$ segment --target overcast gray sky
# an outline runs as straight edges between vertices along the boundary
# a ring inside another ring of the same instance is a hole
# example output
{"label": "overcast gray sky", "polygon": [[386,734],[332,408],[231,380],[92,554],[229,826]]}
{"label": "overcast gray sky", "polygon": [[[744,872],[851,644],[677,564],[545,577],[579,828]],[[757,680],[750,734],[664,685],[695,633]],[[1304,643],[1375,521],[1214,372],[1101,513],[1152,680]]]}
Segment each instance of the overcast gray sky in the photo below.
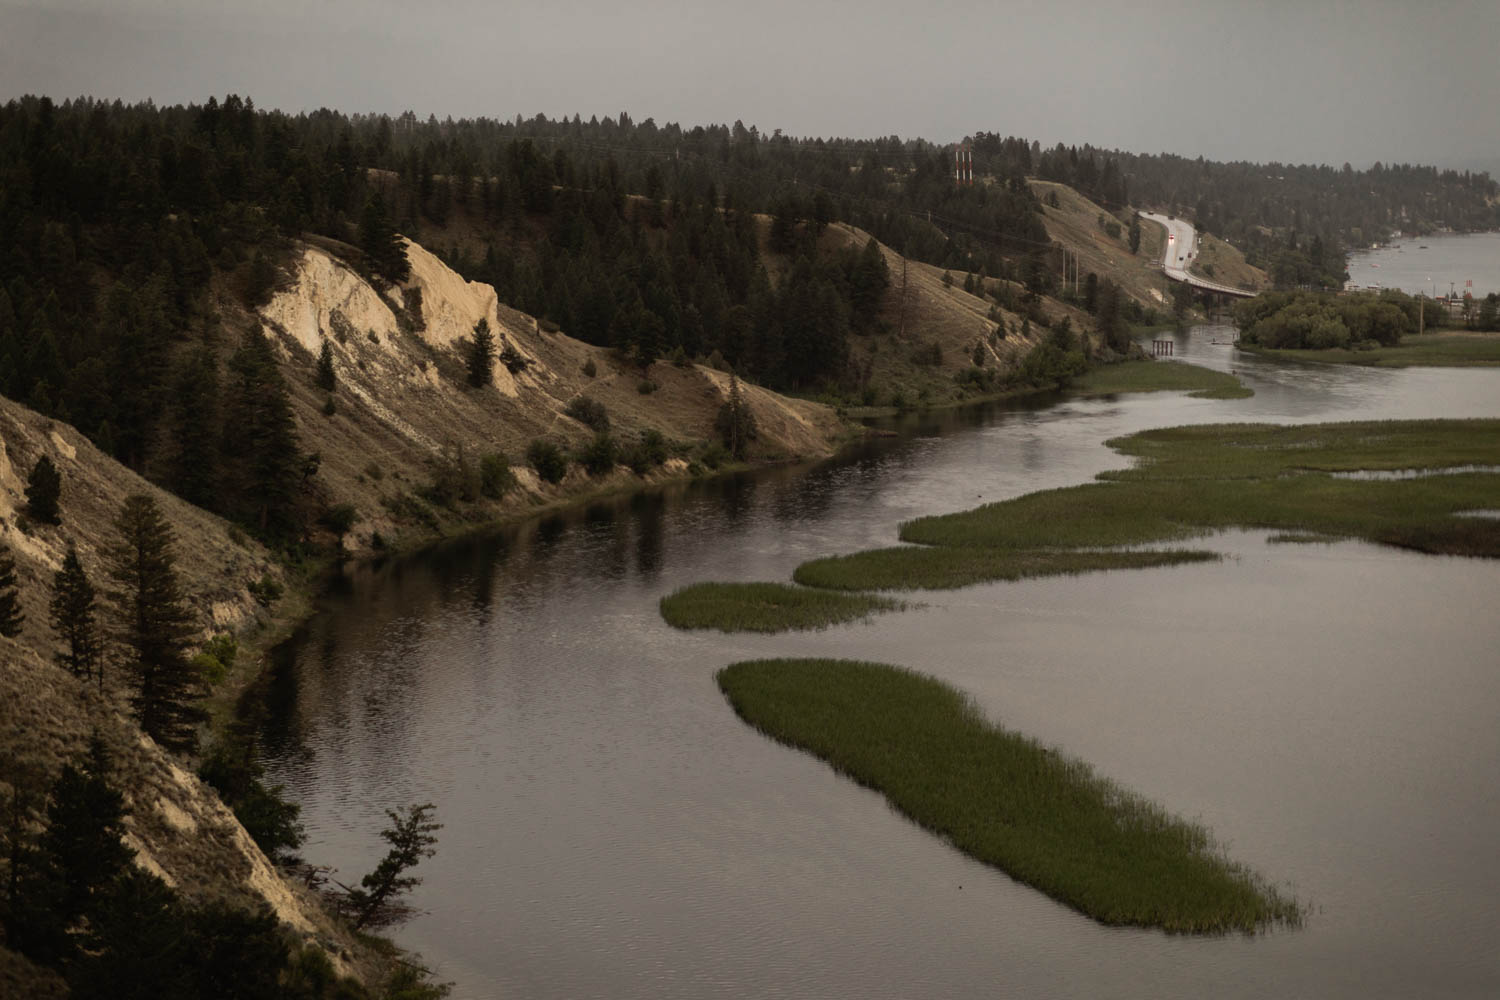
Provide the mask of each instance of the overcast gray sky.
{"label": "overcast gray sky", "polygon": [[796,135],[900,136],[952,141],[979,129],[1055,141],[1223,159],[1367,165],[1375,160],[1500,168],[1500,0],[1165,0],[1144,4],[1099,2],[763,0],[757,3],[585,0],[516,3],[509,0],[0,0],[0,100],[28,93],[184,102],[232,92],[250,96],[262,107],[472,116],[629,114],[686,124],[735,121]]}

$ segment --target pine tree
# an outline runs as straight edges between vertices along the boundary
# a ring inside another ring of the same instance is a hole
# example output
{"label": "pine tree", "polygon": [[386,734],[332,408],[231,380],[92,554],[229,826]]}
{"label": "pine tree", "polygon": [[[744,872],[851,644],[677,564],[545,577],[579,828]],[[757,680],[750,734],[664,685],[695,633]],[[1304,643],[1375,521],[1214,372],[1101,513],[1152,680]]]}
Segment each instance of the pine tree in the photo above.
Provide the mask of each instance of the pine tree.
{"label": "pine tree", "polygon": [[52,627],[67,648],[55,656],[56,662],[75,676],[87,679],[96,674],[101,690],[103,679],[100,643],[96,621],[96,593],[81,564],[75,546],[70,544],[62,566],[54,578],[53,593],[50,605],[50,618]]}
{"label": "pine tree", "polygon": [[1100,283],[1095,313],[1096,327],[1105,346],[1122,354],[1128,350],[1130,341],[1128,325],[1123,317],[1120,291],[1112,280],[1106,279]]}
{"label": "pine tree", "polygon": [[477,388],[490,384],[493,378],[493,366],[495,355],[495,340],[486,318],[481,317],[473,328],[473,337],[468,349],[467,365],[469,384]]}
{"label": "pine tree", "polygon": [[221,474],[220,453],[222,433],[220,371],[213,350],[206,346],[187,354],[174,374],[165,417],[168,454],[166,460],[167,482],[178,496],[206,509],[224,512],[226,498]]}
{"label": "pine tree", "polygon": [[8,546],[0,542],[0,636],[13,638],[19,635],[25,617],[20,608],[17,580],[15,570],[15,563]]}
{"label": "pine tree", "polygon": [[1132,214],[1128,232],[1129,247],[1132,254],[1138,253],[1142,235],[1139,214]]}
{"label": "pine tree", "polygon": [[29,476],[26,492],[28,514],[35,519],[44,523],[55,525],[61,523],[58,512],[61,489],[61,475],[48,456],[44,454],[38,460]]}
{"label": "pine tree", "polygon": [[850,298],[856,325],[863,329],[871,325],[878,314],[886,292],[890,285],[890,278],[888,266],[877,242],[872,236],[867,242],[852,273],[850,283]]}
{"label": "pine tree", "polygon": [[387,213],[382,195],[377,191],[369,199],[362,214],[359,232],[359,245],[369,258],[372,266],[376,273],[393,283],[403,282],[410,276],[410,267],[404,244],[394,228]]}
{"label": "pine tree", "polygon": [[4,807],[0,820],[0,838],[5,866],[3,906],[0,910],[0,927],[4,930],[5,947],[40,960],[51,960],[61,953],[65,945],[60,935],[61,920],[56,911],[58,896],[51,868],[38,842],[49,784],[46,768],[34,759],[8,751],[0,761],[0,772],[5,775]]}
{"label": "pine tree", "polygon": [[119,538],[108,554],[109,575],[119,586],[110,595],[116,614],[118,640],[129,652],[128,669],[137,684],[131,700],[141,728],[167,750],[191,753],[196,743],[195,726],[207,716],[194,702],[202,685],[197,671],[186,652],[195,630],[176,575],[172,534],[153,498],[140,493],[127,498],[115,525]]}
{"label": "pine tree", "polygon": [[732,373],[728,400],[721,407],[715,423],[725,446],[736,459],[743,457],[750,442],[758,436],[755,418],[744,398],[736,375]]}
{"label": "pine tree", "polygon": [[380,924],[392,922],[400,916],[399,908],[394,905],[396,898],[420,884],[421,879],[405,874],[424,858],[431,858],[435,853],[435,832],[443,827],[430,819],[435,806],[428,803],[412,806],[403,812],[386,810],[393,826],[382,831],[380,836],[393,846],[373,872],[363,877],[360,888],[348,891],[348,902],[355,915],[354,928],[358,930],[371,923]]}
{"label": "pine tree", "polygon": [[301,475],[302,458],[287,389],[276,364],[269,340],[258,331],[250,331],[230,361],[231,380],[225,411],[224,464],[226,471],[226,513],[258,531],[263,538],[281,538],[295,530],[295,502]]}
{"label": "pine tree", "polygon": [[111,763],[106,747],[97,734],[93,735],[83,767],[66,764],[53,786],[47,813],[47,830],[41,841],[42,850],[55,872],[56,885],[60,891],[60,911],[65,927],[72,926],[80,918],[94,914],[107,887],[129,867],[134,852],[122,842],[125,808],[123,795],[110,784]]}
{"label": "pine tree", "polygon": [[327,392],[331,393],[335,391],[337,384],[336,376],[333,364],[333,356],[329,342],[325,339],[322,344],[317,364],[316,377],[317,386]]}

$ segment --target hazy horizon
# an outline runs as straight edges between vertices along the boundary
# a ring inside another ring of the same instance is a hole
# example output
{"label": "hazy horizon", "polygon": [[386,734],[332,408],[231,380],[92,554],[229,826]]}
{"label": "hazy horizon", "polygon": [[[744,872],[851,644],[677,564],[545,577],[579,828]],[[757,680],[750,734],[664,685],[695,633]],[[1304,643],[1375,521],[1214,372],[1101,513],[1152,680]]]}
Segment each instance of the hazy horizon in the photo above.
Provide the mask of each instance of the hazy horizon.
{"label": "hazy horizon", "polygon": [[742,122],[797,137],[873,138],[892,134],[945,144],[980,130],[1056,143],[1230,161],[1330,164],[1415,163],[1499,173],[1500,66],[1491,49],[1500,32],[1500,5],[1438,1],[1415,11],[1397,0],[1281,2],[1251,7],[1228,0],[1172,0],[1129,12],[1096,1],[1059,13],[1038,3],[946,3],[920,10],[868,4],[852,15],[828,0],[692,7],[653,0],[626,8],[585,0],[533,8],[440,0],[417,6],[386,0],[327,0],[317,6],[273,0],[246,7],[213,0],[65,0],[43,3],[0,2],[0,101],[28,93],[179,104],[237,92],[265,108],[447,117],[617,116],[685,125]]}

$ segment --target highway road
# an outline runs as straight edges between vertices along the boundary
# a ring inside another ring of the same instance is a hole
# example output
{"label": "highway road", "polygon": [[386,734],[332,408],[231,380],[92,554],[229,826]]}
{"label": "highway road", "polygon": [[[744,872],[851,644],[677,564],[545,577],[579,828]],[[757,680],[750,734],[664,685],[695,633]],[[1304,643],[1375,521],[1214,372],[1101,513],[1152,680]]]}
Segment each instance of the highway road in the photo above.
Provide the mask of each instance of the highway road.
{"label": "highway road", "polygon": [[1198,253],[1198,241],[1195,228],[1184,220],[1153,213],[1141,212],[1142,218],[1162,225],[1168,231],[1163,256],[1163,267],[1168,277],[1174,280],[1187,283],[1194,287],[1239,297],[1252,297],[1255,293],[1208,280],[1189,273],[1188,269]]}

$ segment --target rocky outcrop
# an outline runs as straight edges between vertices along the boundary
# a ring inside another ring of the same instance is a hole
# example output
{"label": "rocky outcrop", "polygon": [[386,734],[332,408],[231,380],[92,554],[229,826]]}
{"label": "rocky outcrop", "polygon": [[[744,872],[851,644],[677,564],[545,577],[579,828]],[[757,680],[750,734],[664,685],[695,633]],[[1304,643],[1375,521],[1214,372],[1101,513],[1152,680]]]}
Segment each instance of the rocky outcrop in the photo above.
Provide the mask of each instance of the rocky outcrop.
{"label": "rocky outcrop", "polygon": [[[521,487],[506,499],[467,516],[500,517],[595,488],[628,486],[631,474],[624,468],[592,480],[578,470],[558,485],[543,484],[523,462],[529,442],[543,437],[567,449],[580,447],[596,433],[567,414],[568,405],[582,395],[605,405],[614,438],[625,447],[648,429],[681,444],[684,453],[715,439],[714,420],[727,394],[728,375],[706,367],[658,362],[644,369],[610,352],[545,329],[534,318],[500,304],[491,285],[467,281],[418,244],[407,242],[411,278],[401,286],[378,290],[353,268],[322,247],[305,246],[297,253],[292,280],[259,314],[278,339],[305,446],[321,455],[321,478],[330,503],[353,503],[361,518],[348,540],[357,550],[411,530],[398,511],[411,508],[404,498],[421,493],[442,463],[496,453],[509,457]],[[767,460],[829,455],[847,431],[830,408],[747,386],[746,397],[761,430],[753,457]],[[468,384],[467,349],[481,318],[495,335],[497,354],[490,385],[477,389]],[[328,395],[313,384],[316,359],[327,343],[338,380],[330,416]]]}

